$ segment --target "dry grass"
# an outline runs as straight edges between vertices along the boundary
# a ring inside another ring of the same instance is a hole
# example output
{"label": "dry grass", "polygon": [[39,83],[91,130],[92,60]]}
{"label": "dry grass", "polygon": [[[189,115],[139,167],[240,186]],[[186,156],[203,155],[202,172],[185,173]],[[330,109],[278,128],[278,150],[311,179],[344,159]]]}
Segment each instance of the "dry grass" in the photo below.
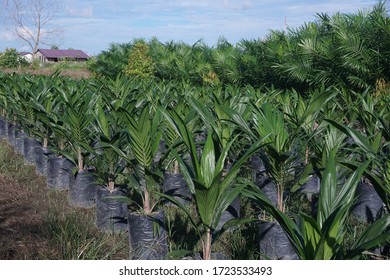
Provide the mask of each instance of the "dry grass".
{"label": "dry grass", "polygon": [[100,232],[94,224],[95,214],[93,209],[85,209],[73,208],[68,205],[67,191],[47,190],[45,178],[35,174],[34,167],[24,165],[22,157],[14,154],[12,149],[3,139],[0,144],[0,259],[122,259],[127,259],[129,250],[126,234],[118,235],[111,235]]}
{"label": "dry grass", "polygon": [[[38,75],[44,75],[49,76],[53,74],[56,68],[52,67],[46,67],[48,68],[32,69],[27,68],[19,69],[5,69],[1,70],[2,72],[7,73],[27,74]],[[91,77],[91,74],[88,70],[84,69],[61,69],[61,75],[64,76],[70,77],[76,79],[87,79]]]}

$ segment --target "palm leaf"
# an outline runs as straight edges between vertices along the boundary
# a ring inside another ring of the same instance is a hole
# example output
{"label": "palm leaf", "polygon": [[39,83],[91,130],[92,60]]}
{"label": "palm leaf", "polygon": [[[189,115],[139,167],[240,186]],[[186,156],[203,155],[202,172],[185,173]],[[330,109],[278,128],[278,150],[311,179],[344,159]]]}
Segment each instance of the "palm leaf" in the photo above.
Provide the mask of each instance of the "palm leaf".
{"label": "palm leaf", "polygon": [[388,214],[369,225],[365,230],[355,242],[347,253],[345,258],[355,258],[361,255],[365,251],[369,250],[386,242],[390,241],[390,234],[389,230],[390,222],[390,215]]}

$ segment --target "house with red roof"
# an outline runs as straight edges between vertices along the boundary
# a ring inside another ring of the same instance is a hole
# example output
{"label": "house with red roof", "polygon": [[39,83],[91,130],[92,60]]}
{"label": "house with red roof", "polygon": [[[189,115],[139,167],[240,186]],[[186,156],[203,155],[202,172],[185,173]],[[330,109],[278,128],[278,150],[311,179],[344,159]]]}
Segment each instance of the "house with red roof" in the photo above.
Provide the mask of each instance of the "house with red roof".
{"label": "house with red roof", "polygon": [[70,50],[48,49],[38,49],[38,50],[35,55],[35,57],[37,60],[38,58],[41,63],[51,62],[66,61],[87,61],[89,58],[89,56],[81,50]]}

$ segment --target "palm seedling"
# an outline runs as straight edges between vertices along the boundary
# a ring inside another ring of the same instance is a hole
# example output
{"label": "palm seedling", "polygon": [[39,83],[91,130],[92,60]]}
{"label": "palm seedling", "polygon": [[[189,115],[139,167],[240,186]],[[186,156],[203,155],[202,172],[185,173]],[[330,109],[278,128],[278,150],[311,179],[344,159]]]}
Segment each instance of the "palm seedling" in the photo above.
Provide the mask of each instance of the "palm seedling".
{"label": "palm seedling", "polygon": [[265,165],[266,171],[272,179],[276,186],[277,194],[277,206],[280,211],[284,212],[286,208],[284,195],[286,188],[292,184],[293,180],[291,172],[295,167],[297,159],[297,155],[294,150],[300,140],[298,132],[289,132],[282,112],[275,106],[269,103],[263,103],[260,108],[253,104],[253,117],[254,129],[249,131],[247,127],[241,126],[254,142],[268,135],[267,141],[268,143],[261,152],[263,161]]}
{"label": "palm seedling", "polygon": [[7,97],[6,92],[6,88],[5,88],[7,76],[1,75],[3,76],[0,76],[0,122],[0,138],[5,138],[8,134],[8,123],[6,117]]}
{"label": "palm seedling", "polygon": [[[211,97],[212,103],[206,105],[194,98],[190,98],[189,103],[197,112],[206,128],[202,128],[205,130],[211,129],[214,133],[218,140],[219,145],[224,149],[237,132],[237,127],[228,116],[239,116],[244,123],[249,118],[250,114],[249,106],[247,106],[247,98],[242,96],[240,92],[235,88],[228,85],[224,92],[213,92]],[[230,149],[226,159],[226,164],[224,173],[229,170],[236,158],[242,153],[243,148],[245,145],[244,140],[240,135]],[[233,218],[237,218],[240,214],[240,201],[238,196],[223,214],[218,227],[219,228],[227,221]]]}
{"label": "palm seedling", "polygon": [[116,189],[116,182],[118,175],[122,173],[125,167],[117,151],[124,150],[125,144],[125,138],[122,132],[122,128],[119,123],[119,113],[114,109],[119,105],[114,102],[119,99],[114,99],[113,105],[110,99],[112,96],[108,94],[109,90],[101,94],[100,95],[96,103],[94,129],[98,141],[93,153],[94,160],[96,163],[97,172],[105,187],[112,194]]}
{"label": "palm seedling", "polygon": [[62,108],[63,110],[60,116],[61,125],[55,125],[56,132],[60,134],[66,142],[70,149],[70,152],[62,150],[61,153],[76,165],[79,172],[83,171],[85,167],[85,161],[87,157],[91,152],[95,139],[93,135],[92,124],[94,120],[93,115],[96,97],[93,91],[91,82],[86,81],[74,82],[70,82],[57,89],[61,96]]}
{"label": "palm seedling", "polygon": [[21,91],[24,91],[24,88],[27,86],[25,82],[24,76],[10,76],[9,81],[8,79],[9,84],[4,84],[4,95],[3,95],[6,107],[5,108],[8,121],[8,126],[7,130],[8,134],[8,140],[11,145],[13,145],[15,141],[15,136],[20,130],[19,122],[18,117],[18,113],[20,110],[20,104],[21,104],[20,100]]}
{"label": "palm seedling", "polygon": [[77,167],[75,180],[73,183],[72,168],[69,163],[67,167],[60,169],[69,182],[69,201],[72,205],[82,207],[93,207],[95,196],[95,179],[92,173],[87,170],[87,161],[91,160],[91,156],[95,140],[96,140],[93,132],[94,112],[96,96],[93,90],[93,85],[88,81],[70,81],[57,89],[61,97],[62,107],[59,112],[59,122],[54,125],[55,134],[57,134],[69,149],[59,149],[59,153],[67,159]]}
{"label": "palm seedling", "polygon": [[[370,164],[364,174],[368,178],[370,182],[388,210],[390,209],[390,196],[389,173],[389,169],[390,161],[388,153],[389,140],[384,137],[381,130],[370,133],[370,129],[366,129],[364,133],[362,132],[333,120],[327,119],[326,121],[346,135],[352,138],[357,147],[354,150],[361,159],[370,160]],[[360,164],[357,162],[345,161],[344,165],[355,170]],[[385,131],[384,135],[386,135]]]}
{"label": "palm seedling", "polygon": [[233,221],[225,225],[220,231],[216,230],[222,214],[233,201],[238,196],[244,187],[236,184],[236,180],[241,167],[248,159],[248,158],[260,148],[263,143],[261,139],[257,142],[240,157],[238,157],[230,169],[226,171],[226,160],[230,150],[237,138],[236,136],[229,140],[223,148],[216,138],[216,133],[209,129],[206,140],[202,148],[202,156],[198,155],[195,139],[195,133],[189,130],[184,121],[175,111],[171,112],[163,112],[165,117],[180,137],[186,153],[189,157],[189,161],[184,160],[175,149],[171,151],[175,156],[179,163],[181,171],[192,194],[196,206],[196,210],[201,222],[201,226],[197,225],[190,213],[176,200],[168,198],[182,208],[186,212],[200,239],[202,245],[203,255],[203,259],[207,260],[211,258],[211,254],[212,244],[225,229],[234,224],[238,224],[238,221]]}
{"label": "palm seedling", "polygon": [[39,92],[41,84],[37,78],[33,77],[25,80],[27,81],[21,85],[18,93],[19,97],[17,115],[18,122],[21,128],[22,133],[19,133],[19,136],[17,140],[20,144],[19,151],[24,156],[24,160],[26,164],[35,164],[35,147],[39,147],[39,142],[32,138],[36,132],[37,115],[32,105],[36,96],[36,92]]}
{"label": "palm seedling", "polygon": [[379,245],[384,243],[390,239],[390,234],[388,230],[390,223],[390,215],[388,214],[367,227],[355,240],[353,244],[347,247],[344,241],[345,237],[346,223],[349,213],[354,201],[354,196],[357,185],[363,173],[371,162],[368,161],[363,163],[351,174],[345,184],[340,188],[338,184],[336,169],[336,154],[337,148],[333,148],[326,159],[326,165],[325,169],[322,173],[321,189],[318,204],[318,209],[316,218],[300,212],[295,220],[288,216],[275,207],[264,194],[255,187],[251,190],[244,190],[244,194],[258,202],[274,218],[278,221],[287,235],[296,253],[300,259],[356,259],[361,258],[371,249]]}
{"label": "palm seedling", "polygon": [[58,123],[57,111],[59,107],[61,98],[54,93],[56,93],[55,89],[56,85],[59,81],[57,73],[47,78],[41,76],[37,82],[38,84],[38,89],[31,100],[30,106],[36,116],[35,128],[33,132],[37,138],[38,137],[44,148],[48,147],[50,143],[50,139],[53,133],[52,124]]}
{"label": "palm seedling", "polygon": [[95,120],[94,127],[98,141],[93,152],[94,159],[97,176],[99,177],[98,182],[103,186],[97,190],[96,201],[96,223],[99,228],[111,231],[121,231],[127,229],[127,223],[124,223],[127,215],[127,204],[121,200],[126,196],[126,189],[118,184],[118,177],[123,173],[125,166],[121,160],[120,156],[116,150],[122,150],[125,145],[122,129],[119,125],[117,113],[109,106],[109,102],[102,94],[96,103]]}
{"label": "palm seedling", "polygon": [[152,197],[152,193],[159,189],[158,181],[156,181],[157,170],[153,159],[157,152],[162,135],[159,125],[161,121],[160,113],[149,107],[150,103],[146,102],[140,107],[140,112],[130,112],[126,110],[122,110],[122,123],[126,125],[124,128],[129,137],[129,146],[122,150],[117,149],[122,157],[130,166],[139,184],[135,185],[136,191],[142,196],[142,209],[145,214],[151,214],[155,205]]}
{"label": "palm seedling", "polygon": [[140,208],[141,213],[133,212],[129,212],[128,219],[129,230],[130,250],[133,258],[138,259],[151,259],[160,258],[166,255],[167,251],[166,235],[163,227],[159,226],[164,220],[164,213],[157,208],[159,203],[157,195],[160,191],[161,187],[161,174],[159,166],[154,160],[158,150],[162,135],[161,126],[161,116],[160,112],[156,110],[152,103],[140,98],[137,103],[127,107],[119,109],[120,121],[126,134],[128,143],[120,149],[114,145],[110,145],[121,157],[128,165],[130,176],[130,180],[129,191],[132,193],[127,200],[132,208],[135,204]]}

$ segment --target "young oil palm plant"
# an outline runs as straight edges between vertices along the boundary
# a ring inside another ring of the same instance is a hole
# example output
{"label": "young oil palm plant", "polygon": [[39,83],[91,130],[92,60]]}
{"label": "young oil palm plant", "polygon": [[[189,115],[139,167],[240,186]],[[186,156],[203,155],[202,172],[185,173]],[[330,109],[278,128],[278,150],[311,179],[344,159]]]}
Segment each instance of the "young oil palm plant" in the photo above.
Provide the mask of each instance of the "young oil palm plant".
{"label": "young oil palm plant", "polygon": [[100,176],[106,189],[111,193],[115,191],[115,187],[117,176],[122,173],[124,166],[121,162],[121,158],[117,151],[118,150],[122,150],[125,145],[122,129],[119,125],[118,117],[116,112],[108,107],[106,102],[101,95],[96,104],[94,128],[98,141],[97,145],[93,151],[95,161],[99,162],[96,167],[97,168],[97,172]]}
{"label": "young oil palm plant", "polygon": [[8,134],[8,122],[6,116],[7,101],[6,88],[7,80],[8,76],[2,75],[0,77],[1,80],[0,85],[0,138],[3,139],[7,138]]}
{"label": "young oil palm plant", "polygon": [[128,218],[130,250],[133,259],[158,259],[164,257],[168,250],[165,231],[162,225],[164,222],[164,212],[158,208],[160,197],[157,195],[161,190],[162,185],[161,180],[162,175],[159,165],[155,160],[162,136],[161,125],[161,113],[155,110],[153,104],[144,100],[139,100],[139,107],[134,107],[132,111],[122,108],[119,110],[121,115],[121,123],[128,139],[128,144],[120,149],[110,144],[126,163],[127,162],[130,174],[130,181],[129,190],[134,195],[127,197],[132,209],[137,204],[140,211],[128,213]]}
{"label": "young oil palm plant", "polygon": [[[355,151],[360,158],[370,160],[370,164],[364,174],[370,181],[378,195],[382,200],[388,212],[390,208],[390,195],[389,172],[390,160],[388,152],[389,140],[383,137],[382,130],[378,130],[371,134],[369,129],[365,130],[365,133],[362,132],[333,120],[327,119],[326,121],[346,135],[352,138],[357,147]],[[360,164],[348,161],[344,161],[343,164],[350,168],[356,169]]]}
{"label": "young oil palm plant", "polygon": [[14,146],[15,152],[24,155],[24,139],[26,139],[28,133],[31,132],[31,126],[30,124],[35,122],[35,116],[32,111],[29,105],[30,97],[32,95],[32,91],[34,91],[34,82],[33,78],[29,77],[25,77],[21,78],[20,77],[16,80],[13,81],[16,82],[12,87],[12,93],[9,104],[12,104],[14,111],[15,126],[11,127],[14,129],[13,134],[13,138],[10,143]]}
{"label": "young oil palm plant", "polygon": [[134,112],[122,111],[122,123],[126,124],[125,130],[129,138],[129,146],[124,149],[120,150],[117,149],[122,157],[131,167],[140,185],[134,186],[142,198],[142,209],[145,214],[151,214],[155,205],[152,195],[160,187],[155,180],[155,176],[158,171],[153,160],[154,156],[157,152],[162,135],[158,125],[161,121],[161,117],[158,111],[154,112],[147,102],[142,105],[139,115]]}
{"label": "young oil palm plant", "polygon": [[33,109],[33,105],[35,102],[36,97],[40,91],[42,86],[41,79],[37,78],[33,78],[27,82],[30,86],[24,87],[23,91],[19,93],[20,99],[19,104],[18,117],[19,123],[22,129],[23,133],[18,140],[21,141],[21,149],[20,153],[24,156],[24,160],[25,164],[35,165],[35,148],[39,148],[40,144],[34,137],[37,130],[37,112]]}
{"label": "young oil palm plant", "polygon": [[267,142],[269,143],[262,150],[262,159],[265,165],[266,171],[272,179],[276,186],[277,192],[277,206],[280,211],[284,212],[286,208],[284,203],[285,199],[284,194],[286,190],[287,186],[291,186],[294,179],[291,175],[291,171],[294,170],[298,156],[294,149],[300,140],[298,131],[289,132],[282,112],[275,106],[269,103],[263,103],[260,108],[253,104],[253,116],[254,130],[248,129],[248,127],[242,126],[244,130],[254,142],[268,135]]}
{"label": "young oil palm plant", "polygon": [[[214,134],[218,139],[218,144],[224,149],[237,132],[237,125],[229,119],[229,115],[232,111],[244,121],[245,121],[249,118],[250,114],[249,106],[247,106],[247,98],[243,96],[241,90],[228,85],[227,87],[223,92],[213,91],[211,98],[212,103],[208,104],[192,97],[189,101],[189,103],[200,117],[203,131],[212,130]],[[223,224],[232,219],[240,217],[240,199],[238,196],[225,212],[224,210],[217,229],[220,229]],[[230,149],[226,159],[225,173],[227,172],[235,161],[237,157],[241,154],[245,143],[240,140],[244,139],[240,136]],[[200,147],[198,152],[202,153],[202,149]]]}
{"label": "young oil palm plant", "polygon": [[390,233],[388,230],[390,223],[390,215],[386,214],[380,219],[370,225],[355,239],[354,243],[346,247],[345,239],[346,222],[353,204],[356,187],[363,173],[371,162],[368,161],[363,163],[351,174],[345,184],[340,188],[338,184],[336,169],[337,164],[336,159],[337,148],[330,150],[329,155],[326,159],[326,165],[325,169],[322,173],[321,190],[318,202],[319,205],[316,217],[311,216],[300,212],[296,220],[293,219],[275,207],[271,202],[258,188],[246,189],[243,193],[256,201],[274,218],[278,221],[287,235],[296,253],[300,259],[316,259],[320,260],[333,259],[355,259],[362,258],[367,251],[390,240]]}
{"label": "young oil palm plant", "polygon": [[50,139],[53,133],[52,128],[52,124],[57,122],[56,110],[58,109],[60,97],[56,96],[54,88],[59,81],[57,73],[47,78],[45,77],[41,77],[37,80],[38,86],[37,85],[38,90],[34,93],[30,106],[34,112],[36,116],[37,121],[32,125],[35,125],[35,129],[33,131],[34,135],[39,139],[45,149],[49,146]]}
{"label": "young oil palm plant", "polygon": [[230,169],[226,171],[226,160],[232,146],[238,138],[233,137],[222,147],[216,138],[216,132],[212,130],[208,131],[207,137],[202,149],[202,154],[199,158],[195,141],[195,133],[189,130],[181,116],[174,111],[169,112],[163,111],[164,116],[180,137],[186,153],[189,157],[189,161],[184,160],[175,149],[172,151],[179,163],[181,171],[192,194],[201,225],[197,225],[193,218],[183,206],[177,200],[168,198],[179,206],[186,212],[200,239],[202,245],[203,255],[203,259],[207,260],[211,259],[212,244],[220,235],[225,229],[234,224],[239,224],[235,221],[227,224],[219,231],[216,230],[222,214],[233,201],[240,193],[244,187],[235,183],[240,169],[246,162],[252,154],[256,152],[263,144],[262,138],[236,160]]}
{"label": "young oil palm plant", "polygon": [[88,81],[70,81],[58,89],[61,99],[63,112],[61,113],[60,120],[62,124],[55,127],[57,132],[65,139],[70,148],[70,152],[64,151],[60,152],[76,165],[79,172],[83,171],[85,167],[85,160],[92,150],[93,143],[95,139],[92,128],[92,124],[94,120],[93,115],[96,97],[93,91],[92,84]]}
{"label": "young oil palm plant", "polygon": [[[96,97],[94,90],[93,85],[90,81],[70,81],[61,86],[58,90],[61,97],[62,107],[59,113],[60,120],[54,127],[56,135],[63,139],[68,149],[60,149],[59,153],[67,159],[77,167],[75,179],[73,183],[73,170],[67,170],[70,174],[69,196],[68,196],[70,204],[79,207],[89,208],[94,206],[95,194],[96,191],[94,174],[87,170],[88,162],[91,158],[94,143],[96,139],[93,129],[94,116],[94,112]],[[68,168],[71,166],[68,163]]]}
{"label": "young oil palm plant", "polygon": [[15,144],[15,137],[20,131],[20,127],[18,123],[18,113],[20,110],[20,92],[25,90],[23,88],[27,87],[24,76],[18,76],[10,76],[7,84],[3,85],[3,93],[4,91],[3,100],[6,106],[3,111],[7,117],[8,122],[7,127],[7,139],[10,144],[13,145]]}
{"label": "young oil palm plant", "polygon": [[122,150],[125,145],[125,137],[123,137],[122,129],[119,124],[117,112],[112,109],[108,100],[106,99],[108,96],[101,95],[96,104],[94,128],[98,141],[93,151],[93,156],[96,170],[98,186],[96,196],[96,223],[99,229],[111,232],[120,232],[126,230],[127,226],[126,217],[127,219],[127,204],[123,201],[127,194],[127,189],[124,184],[120,185],[118,179],[122,174],[125,168],[125,164],[121,161],[121,157],[116,150]]}

